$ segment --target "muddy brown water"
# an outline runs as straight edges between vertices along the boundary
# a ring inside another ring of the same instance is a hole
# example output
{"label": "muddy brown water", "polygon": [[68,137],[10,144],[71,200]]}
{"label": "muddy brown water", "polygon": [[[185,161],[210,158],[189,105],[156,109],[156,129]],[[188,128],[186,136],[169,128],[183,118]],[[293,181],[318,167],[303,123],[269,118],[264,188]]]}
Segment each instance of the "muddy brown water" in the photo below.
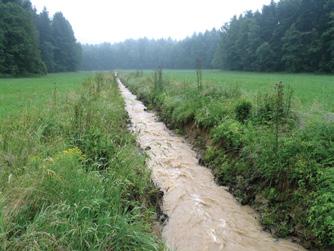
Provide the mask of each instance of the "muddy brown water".
{"label": "muddy brown water", "polygon": [[217,185],[210,170],[198,164],[196,154],[190,145],[181,137],[176,135],[166,127],[164,123],[160,122],[154,113],[146,111],[145,106],[118,80],[119,87],[126,103],[126,108],[132,123],[132,130],[136,133],[138,142],[143,150],[145,148],[149,157],[148,164],[152,171],[152,178],[155,184],[164,192],[163,203],[163,210],[168,216],[168,220],[162,229],[162,236],[168,248],[172,250],[189,251],[223,250],[230,251],[248,251],[255,250],[259,251],[282,250],[305,250],[301,247],[286,240],[276,240],[268,233],[263,231],[255,216],[255,212],[248,207],[241,206],[225,188]]}

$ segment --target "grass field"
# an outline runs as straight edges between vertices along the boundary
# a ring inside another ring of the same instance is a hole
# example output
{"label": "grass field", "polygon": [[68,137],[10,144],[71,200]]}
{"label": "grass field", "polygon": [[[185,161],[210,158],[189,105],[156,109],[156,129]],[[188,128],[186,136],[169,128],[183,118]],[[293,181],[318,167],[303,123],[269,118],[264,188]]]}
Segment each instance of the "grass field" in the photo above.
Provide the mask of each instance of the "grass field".
{"label": "grass field", "polygon": [[0,119],[6,115],[13,114],[23,110],[32,106],[44,105],[56,91],[58,95],[62,95],[81,87],[81,82],[94,73],[88,72],[82,72],[80,73],[72,73],[50,74],[37,78],[0,78]]}
{"label": "grass field", "polygon": [[[205,70],[203,73],[203,80],[204,84],[218,84],[224,86],[239,86],[244,95],[255,95],[259,92],[265,92],[272,88],[274,84],[280,81],[289,86],[294,90],[295,100],[295,104],[300,111],[311,111],[316,112],[321,111],[330,112],[334,112],[334,75],[299,74],[277,73],[263,73],[241,72],[210,70]],[[167,79],[183,82],[194,82],[196,79],[195,71],[187,70],[164,70],[164,77]]]}

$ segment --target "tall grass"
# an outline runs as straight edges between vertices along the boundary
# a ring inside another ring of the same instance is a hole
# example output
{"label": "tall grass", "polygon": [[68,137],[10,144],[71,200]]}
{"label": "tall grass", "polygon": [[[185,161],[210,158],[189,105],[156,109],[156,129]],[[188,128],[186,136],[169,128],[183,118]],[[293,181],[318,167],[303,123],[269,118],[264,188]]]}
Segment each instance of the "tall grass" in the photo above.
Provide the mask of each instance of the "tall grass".
{"label": "tall grass", "polygon": [[87,80],[79,91],[63,96],[58,96],[55,92],[49,105],[24,112],[2,120],[0,127],[0,181],[2,185],[0,189],[0,250],[159,250],[162,246],[158,239],[152,232],[152,221],[155,215],[154,205],[157,192],[150,180],[150,174],[145,165],[145,157],[137,149],[134,137],[127,130],[127,115],[124,109],[124,103],[112,78],[105,75],[98,74],[93,78]]}

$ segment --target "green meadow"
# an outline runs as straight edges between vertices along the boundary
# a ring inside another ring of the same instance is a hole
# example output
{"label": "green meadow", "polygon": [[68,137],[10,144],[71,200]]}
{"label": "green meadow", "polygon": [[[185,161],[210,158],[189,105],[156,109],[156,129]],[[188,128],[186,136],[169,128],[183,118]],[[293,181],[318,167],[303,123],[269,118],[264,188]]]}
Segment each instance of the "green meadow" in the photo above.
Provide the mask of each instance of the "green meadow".
{"label": "green meadow", "polygon": [[65,73],[49,74],[45,76],[30,78],[0,78],[0,120],[3,116],[16,113],[25,109],[29,109],[30,106],[44,106],[45,102],[49,102],[51,95],[63,95],[71,91],[77,90],[81,87],[81,83],[90,76],[94,74],[90,72],[81,72],[79,73]]}
{"label": "green meadow", "polygon": [[[231,71],[205,70],[203,73],[203,83],[208,85],[217,84],[227,87],[240,87],[241,91],[246,95],[255,95],[260,92],[265,92],[271,89],[275,83],[282,81],[282,83],[292,88],[294,92],[295,100],[295,104],[297,108],[303,111],[316,111],[334,112],[334,75],[301,74],[277,73],[266,73],[244,72]],[[167,79],[183,82],[194,82],[196,79],[196,75],[194,70],[165,70],[164,74]]]}

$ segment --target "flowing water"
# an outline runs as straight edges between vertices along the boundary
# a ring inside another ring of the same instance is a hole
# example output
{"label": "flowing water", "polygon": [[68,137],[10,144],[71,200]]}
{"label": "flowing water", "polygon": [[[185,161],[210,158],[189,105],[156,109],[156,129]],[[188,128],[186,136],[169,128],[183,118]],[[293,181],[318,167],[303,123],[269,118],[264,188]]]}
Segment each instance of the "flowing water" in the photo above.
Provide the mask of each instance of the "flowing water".
{"label": "flowing water", "polygon": [[275,250],[304,250],[300,246],[285,240],[276,240],[268,233],[263,231],[255,217],[255,213],[249,207],[241,206],[225,188],[217,185],[209,169],[199,166],[196,154],[183,138],[174,134],[151,112],[147,112],[144,105],[118,80],[119,87],[126,103],[126,108],[132,123],[132,129],[137,135],[137,139],[142,149],[146,149],[149,156],[148,165],[152,171],[152,178],[155,184],[164,192],[163,203],[163,212],[168,215],[168,220],[162,230],[162,236],[170,250],[191,251],[222,250],[230,251],[248,250],[266,251]]}

